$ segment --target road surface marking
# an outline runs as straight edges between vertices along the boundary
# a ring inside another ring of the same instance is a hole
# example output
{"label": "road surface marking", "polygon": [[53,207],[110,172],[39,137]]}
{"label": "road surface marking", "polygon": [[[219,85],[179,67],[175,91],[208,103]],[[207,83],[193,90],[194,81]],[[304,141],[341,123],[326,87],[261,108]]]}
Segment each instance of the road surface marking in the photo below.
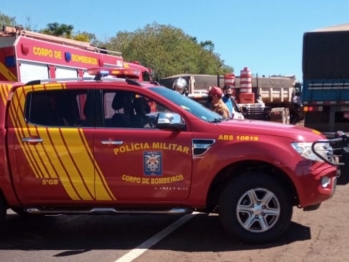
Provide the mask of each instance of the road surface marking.
{"label": "road surface marking", "polygon": [[116,262],[130,262],[142,255],[145,252],[154,245],[156,244],[180,227],[186,223],[196,215],[200,213],[197,212],[193,212],[195,213],[185,215],[152,237],[124,255],[115,261]]}

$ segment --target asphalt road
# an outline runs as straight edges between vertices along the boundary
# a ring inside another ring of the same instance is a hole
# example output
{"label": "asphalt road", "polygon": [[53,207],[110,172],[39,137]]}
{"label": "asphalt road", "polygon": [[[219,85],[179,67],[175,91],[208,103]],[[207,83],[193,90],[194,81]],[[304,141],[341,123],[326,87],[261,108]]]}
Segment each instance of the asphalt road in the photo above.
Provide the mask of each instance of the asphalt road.
{"label": "asphalt road", "polygon": [[198,214],[188,217],[188,221],[166,237],[154,239],[158,234],[178,220],[180,216],[157,215],[153,216],[75,216],[41,217],[23,218],[10,212],[6,224],[0,232],[0,261],[33,262],[68,261],[127,262],[131,261],[196,262],[224,262],[243,261],[274,262],[300,261],[309,262],[348,261],[349,251],[349,185],[338,186],[333,198],[323,204],[318,211],[305,212],[295,207],[293,221],[284,238],[272,244],[257,246],[253,246],[235,242],[228,238],[221,227],[217,215],[208,215]]}

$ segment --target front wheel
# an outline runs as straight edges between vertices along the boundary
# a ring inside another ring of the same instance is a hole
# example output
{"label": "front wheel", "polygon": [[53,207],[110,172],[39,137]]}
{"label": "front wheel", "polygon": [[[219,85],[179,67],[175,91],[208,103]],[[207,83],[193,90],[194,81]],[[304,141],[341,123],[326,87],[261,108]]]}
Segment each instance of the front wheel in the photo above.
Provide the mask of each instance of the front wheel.
{"label": "front wheel", "polygon": [[7,211],[7,207],[5,199],[1,194],[0,192],[0,227],[2,223],[5,220]]}
{"label": "front wheel", "polygon": [[244,242],[256,244],[270,242],[281,236],[285,232],[289,225],[292,217],[293,206],[289,192],[283,185],[270,176],[263,174],[244,174],[237,178],[232,180],[225,188],[221,196],[219,204],[219,213],[221,224],[231,237]]}

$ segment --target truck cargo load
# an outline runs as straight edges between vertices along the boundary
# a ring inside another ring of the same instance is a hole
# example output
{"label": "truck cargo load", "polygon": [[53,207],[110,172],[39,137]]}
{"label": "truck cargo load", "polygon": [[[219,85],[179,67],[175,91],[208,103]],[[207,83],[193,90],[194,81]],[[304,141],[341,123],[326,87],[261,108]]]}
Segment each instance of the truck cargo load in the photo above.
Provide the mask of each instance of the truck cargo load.
{"label": "truck cargo load", "polygon": [[[292,106],[296,80],[295,76],[279,76],[263,77],[253,76],[251,80],[252,84],[252,88],[251,90],[254,95],[253,101],[251,102],[240,101],[241,80],[239,75],[235,77],[234,97],[239,107],[245,111],[245,118],[263,120],[269,120],[286,123],[289,121],[289,110]],[[187,80],[189,84],[189,94],[191,94],[198,100],[204,103],[202,98],[198,99],[197,97],[201,94],[207,92],[211,86],[217,86],[224,87],[223,75],[184,74],[179,74],[160,79],[160,84],[172,89],[173,82],[178,78],[181,77]],[[274,116],[269,115],[273,111]],[[262,102],[258,104],[257,99]]]}

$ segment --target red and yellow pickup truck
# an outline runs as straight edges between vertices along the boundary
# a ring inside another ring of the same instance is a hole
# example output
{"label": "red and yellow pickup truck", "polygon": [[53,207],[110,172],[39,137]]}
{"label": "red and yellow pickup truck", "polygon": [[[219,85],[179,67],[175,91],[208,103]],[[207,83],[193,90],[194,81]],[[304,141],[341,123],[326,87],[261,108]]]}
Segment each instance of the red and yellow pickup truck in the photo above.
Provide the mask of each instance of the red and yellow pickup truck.
{"label": "red and yellow pickup truck", "polygon": [[9,208],[22,215],[46,214],[137,214],[152,213],[185,214],[193,212],[217,212],[223,226],[229,235],[240,240],[251,243],[261,243],[271,241],[281,236],[289,226],[294,205],[309,211],[318,208],[321,202],[329,199],[334,193],[340,164],[331,146],[331,142],[317,131],[296,126],[260,121],[225,119],[196,102],[156,83],[142,82],[132,79],[132,72],[127,79],[103,77],[109,74],[117,76],[118,70],[92,70],[88,74],[96,76],[89,79],[39,80],[24,84],[2,83],[0,87],[0,130],[1,138],[0,155],[0,223],[5,224],[6,213]]}

